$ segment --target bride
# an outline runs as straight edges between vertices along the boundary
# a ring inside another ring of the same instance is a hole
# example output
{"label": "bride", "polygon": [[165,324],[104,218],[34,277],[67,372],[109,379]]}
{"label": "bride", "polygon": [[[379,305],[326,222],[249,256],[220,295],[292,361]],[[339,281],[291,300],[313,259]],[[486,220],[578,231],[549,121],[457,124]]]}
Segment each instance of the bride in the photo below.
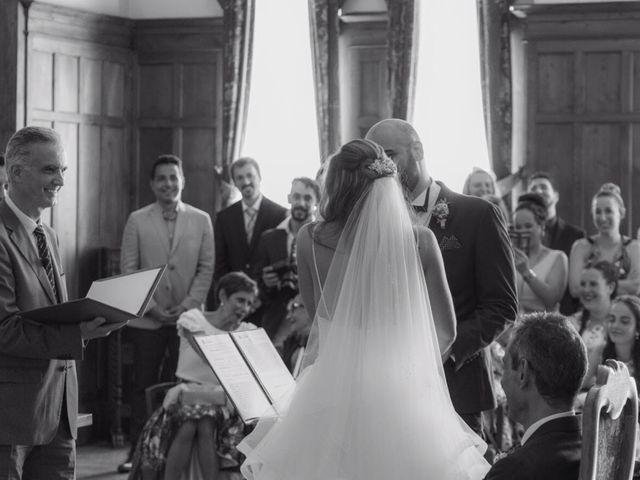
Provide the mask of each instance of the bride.
{"label": "bride", "polygon": [[447,286],[442,259],[435,237],[426,227],[412,227],[411,216],[396,174],[396,167],[378,144],[367,140],[355,140],[345,144],[329,163],[321,209],[323,221],[302,228],[297,239],[300,292],[314,324],[307,348],[305,365],[292,398],[277,405],[280,417],[262,420],[238,448],[248,456],[241,469],[246,478],[258,480],[370,480],[396,478],[418,478],[448,480],[481,479],[490,467],[481,456],[486,446],[457,416],[450,400],[442,367],[456,334],[452,301]]}

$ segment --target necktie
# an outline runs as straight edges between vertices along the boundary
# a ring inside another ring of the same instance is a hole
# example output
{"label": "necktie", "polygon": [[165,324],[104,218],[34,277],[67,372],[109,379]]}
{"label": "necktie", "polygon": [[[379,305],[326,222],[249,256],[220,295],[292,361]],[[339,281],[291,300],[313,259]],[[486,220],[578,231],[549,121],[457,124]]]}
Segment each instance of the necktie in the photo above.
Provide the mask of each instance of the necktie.
{"label": "necktie", "polygon": [[252,237],[256,219],[257,211],[255,208],[249,207],[245,210],[246,222],[246,226],[247,240],[250,244]]}
{"label": "necktie", "polygon": [[429,186],[426,192],[425,198],[425,202],[423,206],[415,205],[413,207],[415,212],[427,212],[428,210],[430,191],[430,186]]}
{"label": "necktie", "polygon": [[42,266],[44,268],[56,299],[58,298],[55,280],[53,263],[50,252],[42,225],[38,225],[34,231],[38,252]]}

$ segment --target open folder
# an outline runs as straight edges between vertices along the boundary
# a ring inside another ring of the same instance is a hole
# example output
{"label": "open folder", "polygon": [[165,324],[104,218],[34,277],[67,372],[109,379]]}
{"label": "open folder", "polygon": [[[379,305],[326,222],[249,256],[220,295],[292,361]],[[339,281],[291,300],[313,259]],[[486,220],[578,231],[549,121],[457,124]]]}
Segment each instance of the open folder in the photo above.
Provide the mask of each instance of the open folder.
{"label": "open folder", "polygon": [[279,407],[285,403],[295,388],[295,382],[265,331],[260,329],[192,337],[192,341],[210,366],[245,424],[251,423],[262,417],[274,417],[279,413]]}
{"label": "open folder", "polygon": [[131,273],[118,275],[94,281],[91,286],[85,298],[22,312],[20,316],[43,323],[78,323],[91,320],[97,317],[104,317],[108,323],[116,323],[126,321],[143,315],[167,266],[163,266],[145,269]]}

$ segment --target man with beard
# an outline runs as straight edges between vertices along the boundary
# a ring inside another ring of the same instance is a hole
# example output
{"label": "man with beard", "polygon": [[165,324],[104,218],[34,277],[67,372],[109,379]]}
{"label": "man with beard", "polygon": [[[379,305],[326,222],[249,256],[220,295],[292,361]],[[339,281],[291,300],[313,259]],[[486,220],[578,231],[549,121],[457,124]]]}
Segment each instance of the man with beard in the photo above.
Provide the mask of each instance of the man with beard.
{"label": "man with beard", "polygon": [[[243,271],[256,281],[259,275],[257,267],[258,255],[258,243],[261,235],[264,231],[275,227],[283,221],[287,213],[286,209],[262,195],[260,190],[261,182],[261,177],[259,165],[252,157],[242,157],[231,163],[230,172],[232,179],[242,196],[241,200],[218,212],[215,223],[215,262],[214,285],[209,295],[208,308],[214,309],[216,302],[215,297],[212,293],[218,280],[224,275],[232,271]],[[261,321],[261,313],[258,309],[246,319],[259,325]]]}
{"label": "man with beard", "polygon": [[258,246],[258,259],[257,268],[260,275],[259,282],[261,294],[261,300],[264,306],[262,318],[262,326],[273,341],[277,344],[281,342],[286,335],[287,331],[279,332],[283,326],[283,321],[286,316],[288,302],[298,293],[298,284],[295,247],[298,230],[305,224],[315,219],[315,213],[320,197],[320,188],[316,181],[306,177],[300,177],[293,180],[288,199],[291,206],[290,215],[275,228],[266,231],[261,235]]}
{"label": "man with beard", "polygon": [[[545,172],[535,172],[529,178],[527,191],[541,195],[545,201],[547,206],[547,218],[543,240],[543,244],[549,248],[563,251],[569,259],[572,246],[575,241],[585,237],[585,231],[568,223],[557,215],[556,207],[559,200],[559,194],[550,175]],[[560,312],[565,315],[570,315],[576,312],[580,306],[579,301],[570,296],[568,286],[560,303]]]}
{"label": "man with beard", "polygon": [[[146,419],[145,388],[164,380],[174,379],[178,359],[179,339],[176,329],[176,322],[181,313],[192,308],[201,308],[204,303],[212,281],[214,257],[213,230],[210,216],[205,212],[182,202],[181,195],[185,182],[181,160],[173,155],[159,155],[151,170],[150,186],[156,198],[155,202],[131,213],[124,230],[121,251],[121,271],[126,273],[167,263],[167,269],[158,286],[147,311],[142,318],[131,320],[128,326],[128,333],[134,352],[133,375],[134,379],[130,431],[130,438],[133,450]],[[119,471],[125,472],[130,469],[129,461],[119,466]]]}
{"label": "man with beard", "polygon": [[457,327],[457,335],[449,358],[444,365],[445,375],[454,407],[463,420],[477,433],[482,434],[481,412],[497,407],[493,389],[491,369],[487,348],[515,319],[517,308],[514,261],[505,222],[496,206],[482,199],[455,193],[440,182],[433,181],[427,170],[422,144],[415,129],[406,121],[398,119],[386,119],[377,123],[368,131],[366,138],[379,144],[397,165],[401,182],[416,212],[416,222],[429,227],[435,235],[442,253],[448,284],[454,303]]}

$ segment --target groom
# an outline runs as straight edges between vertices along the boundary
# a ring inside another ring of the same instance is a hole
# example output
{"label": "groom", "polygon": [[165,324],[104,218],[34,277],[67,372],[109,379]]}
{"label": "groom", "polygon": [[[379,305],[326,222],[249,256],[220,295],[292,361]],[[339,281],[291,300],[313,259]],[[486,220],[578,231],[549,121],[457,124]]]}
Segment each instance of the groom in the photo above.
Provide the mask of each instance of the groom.
{"label": "groom", "polygon": [[492,382],[491,361],[486,347],[515,320],[517,307],[514,264],[507,229],[497,208],[485,200],[455,193],[440,182],[434,182],[428,173],[423,156],[423,147],[415,130],[408,122],[398,119],[385,119],[376,124],[368,131],[366,138],[380,144],[398,167],[400,179],[417,213],[418,223],[429,226],[435,235],[442,253],[448,283],[453,299],[457,322],[457,336],[452,348],[452,353],[443,366],[453,404],[457,412],[472,429],[482,436],[481,411],[496,408]]}

